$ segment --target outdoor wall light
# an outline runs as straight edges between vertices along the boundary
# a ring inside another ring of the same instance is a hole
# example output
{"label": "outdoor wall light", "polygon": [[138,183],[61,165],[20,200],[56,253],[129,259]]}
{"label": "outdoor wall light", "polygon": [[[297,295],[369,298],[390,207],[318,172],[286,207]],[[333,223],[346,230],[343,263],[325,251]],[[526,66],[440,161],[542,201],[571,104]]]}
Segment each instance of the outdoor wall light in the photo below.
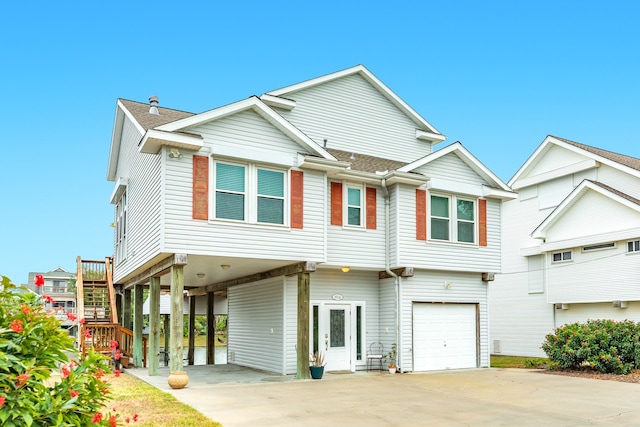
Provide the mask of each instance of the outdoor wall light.
{"label": "outdoor wall light", "polygon": [[179,158],[182,156],[179,150],[180,149],[175,148],[171,148],[169,153],[169,157],[172,158]]}
{"label": "outdoor wall light", "polygon": [[349,272],[350,271],[350,267],[348,266],[343,266],[342,268],[341,266],[341,271],[345,273]]}
{"label": "outdoor wall light", "polygon": [[223,264],[219,266],[224,270],[228,270],[230,267],[230,265],[228,264]]}
{"label": "outdoor wall light", "polygon": [[196,276],[201,279],[204,278],[205,274],[206,273],[198,272],[200,273],[196,273]]}

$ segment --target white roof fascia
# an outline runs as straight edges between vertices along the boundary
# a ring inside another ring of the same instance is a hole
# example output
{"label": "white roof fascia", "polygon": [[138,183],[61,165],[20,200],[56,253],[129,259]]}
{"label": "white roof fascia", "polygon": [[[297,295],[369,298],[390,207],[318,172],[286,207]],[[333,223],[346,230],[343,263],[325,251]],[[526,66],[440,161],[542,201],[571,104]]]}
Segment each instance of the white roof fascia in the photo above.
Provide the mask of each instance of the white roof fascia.
{"label": "white roof fascia", "polygon": [[587,180],[584,180],[559,204],[531,234],[531,237],[541,239],[546,238],[546,230],[551,226],[563,215],[567,208],[573,204],[575,200],[585,192],[591,190],[599,193],[640,213],[640,205],[639,205],[604,188]]}
{"label": "white roof fascia", "polygon": [[483,184],[482,189],[483,197],[504,200],[511,200],[519,198],[518,194],[512,191],[506,191],[492,187],[487,186]]}
{"label": "white roof fascia", "polygon": [[142,136],[145,132],[144,128],[140,125],[134,117],[122,103],[118,99],[116,107],[116,111],[110,149],[107,177],[107,181],[114,181],[116,172],[121,143],[122,134],[125,116],[129,118],[129,119],[140,133]]}
{"label": "white roof fascia", "polygon": [[369,184],[381,184],[382,177],[375,173],[360,171],[354,171],[346,169],[347,170],[340,170],[331,175],[331,177],[341,179],[347,180],[355,182],[361,182]]}
{"label": "white roof fascia", "polygon": [[447,139],[445,135],[433,133],[431,132],[427,132],[420,129],[416,129],[416,136],[415,134],[416,139],[421,140],[428,141],[434,143],[438,143],[443,141]]}
{"label": "white roof fascia", "polygon": [[332,160],[310,156],[298,153],[298,168],[326,171],[331,171],[342,170],[346,169],[351,166],[349,162],[344,162],[336,160]]}
{"label": "white roof fascia", "polygon": [[431,153],[424,157],[406,165],[397,170],[401,172],[409,172],[413,170],[448,154],[456,151],[460,158],[473,170],[479,175],[506,192],[512,192],[512,190],[498,177],[485,166],[458,141],[453,144]]}
{"label": "white roof fascia", "polygon": [[213,110],[212,110],[182,119],[157,127],[156,130],[168,131],[171,132],[191,127],[207,122],[220,119],[246,110],[251,109],[292,139],[313,152],[327,159],[336,160],[333,156],[312,140],[302,132],[274,111],[258,98],[254,96]]}
{"label": "white roof fascia", "polygon": [[588,159],[583,161],[565,166],[557,169],[521,179],[514,183],[512,188],[515,190],[530,186],[564,176],[590,169],[599,167],[600,163],[593,159]]}
{"label": "white roof fascia", "polygon": [[383,176],[387,185],[400,184],[405,184],[415,186],[421,186],[429,182],[430,178],[422,174],[393,171],[390,173]]}
{"label": "white roof fascia", "polygon": [[151,129],[146,132],[141,141],[138,148],[140,153],[157,154],[163,145],[190,150],[194,150],[196,151],[203,147],[203,138],[199,135],[190,135],[161,131],[155,129]]}
{"label": "white roof fascia", "polygon": [[542,243],[540,247],[541,252],[547,252],[589,245],[628,240],[635,238],[640,234],[640,227],[629,229],[609,232],[596,235],[582,236],[578,238],[568,239],[546,243]]}
{"label": "white roof fascia", "polygon": [[259,97],[265,104],[271,107],[276,108],[282,109],[288,111],[290,111],[294,109],[296,105],[296,101],[289,99],[268,94],[264,94]]}
{"label": "white roof fascia", "polygon": [[116,204],[126,189],[128,185],[128,180],[127,178],[119,177],[110,198],[110,204]]}
{"label": "white roof fascia", "polygon": [[411,118],[418,125],[435,134],[441,134],[438,130],[429,123],[368,70],[364,65],[358,65],[353,67],[302,82],[272,91],[267,92],[268,95],[279,96],[311,87],[354,74],[359,74],[372,85],[384,96],[405,114]]}
{"label": "white roof fascia", "polygon": [[[567,143],[551,136],[547,136],[541,144],[527,160],[523,165],[509,181],[508,184],[514,188],[520,188],[524,187],[524,185],[519,184],[515,187],[513,185],[526,170],[534,164],[549,144],[554,144],[594,160],[598,163],[606,164],[611,167],[622,171],[636,177],[640,177],[640,171],[603,157],[589,151],[583,149],[572,144]],[[529,178],[525,178],[527,181]]]}

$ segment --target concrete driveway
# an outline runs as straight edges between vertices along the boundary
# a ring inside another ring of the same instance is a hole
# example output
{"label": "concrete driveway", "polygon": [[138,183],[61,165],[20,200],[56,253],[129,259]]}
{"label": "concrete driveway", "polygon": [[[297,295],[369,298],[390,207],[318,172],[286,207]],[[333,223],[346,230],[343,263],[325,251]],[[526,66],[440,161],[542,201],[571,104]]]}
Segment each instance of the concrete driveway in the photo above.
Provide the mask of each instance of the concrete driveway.
{"label": "concrete driveway", "polygon": [[290,378],[240,369],[232,380],[234,369],[230,369],[228,379],[215,366],[185,367],[191,378],[190,384],[182,390],[171,390],[166,384],[167,371],[156,377],[148,377],[145,370],[134,370],[130,372],[190,405],[212,419],[221,422],[225,427],[274,425],[279,426],[534,426],[640,426],[640,384],[635,384],[551,375],[536,371],[512,369],[482,369],[391,375],[387,373],[325,374],[324,379],[299,381]]}

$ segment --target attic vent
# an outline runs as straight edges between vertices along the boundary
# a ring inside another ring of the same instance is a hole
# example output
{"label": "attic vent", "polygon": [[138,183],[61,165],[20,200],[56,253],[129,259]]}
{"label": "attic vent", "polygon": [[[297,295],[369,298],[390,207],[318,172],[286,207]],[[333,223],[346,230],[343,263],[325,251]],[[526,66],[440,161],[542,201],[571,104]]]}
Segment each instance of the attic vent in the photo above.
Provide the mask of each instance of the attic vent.
{"label": "attic vent", "polygon": [[555,305],[555,309],[558,310],[568,310],[569,308],[569,304],[560,303],[556,303]]}
{"label": "attic vent", "polygon": [[621,308],[623,309],[628,307],[627,301],[614,300],[613,303],[613,307],[616,308]]}
{"label": "attic vent", "polygon": [[156,96],[150,96],[149,98],[150,108],[149,113],[155,115],[159,115],[158,107],[157,107],[159,103],[159,98]]}

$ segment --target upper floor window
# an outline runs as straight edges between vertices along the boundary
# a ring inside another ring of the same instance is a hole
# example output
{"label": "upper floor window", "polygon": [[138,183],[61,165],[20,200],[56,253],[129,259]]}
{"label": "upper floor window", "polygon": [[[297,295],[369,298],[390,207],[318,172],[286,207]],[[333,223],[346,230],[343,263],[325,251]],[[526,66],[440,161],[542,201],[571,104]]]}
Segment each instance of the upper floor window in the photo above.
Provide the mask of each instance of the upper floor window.
{"label": "upper floor window", "polygon": [[122,194],[116,205],[115,237],[115,262],[116,264],[126,259],[126,255],[127,217],[127,193],[125,190]]}
{"label": "upper floor window", "polygon": [[227,219],[241,221],[276,224],[285,224],[285,200],[286,184],[284,171],[264,168],[253,165],[215,162],[215,217],[219,219]]}
{"label": "upper floor window", "polygon": [[349,185],[347,188],[347,224],[353,226],[362,226],[363,222],[362,218],[363,210],[363,194],[362,187],[358,187]]}
{"label": "upper floor window", "polygon": [[627,242],[627,248],[628,252],[640,252],[640,240],[634,240],[636,241],[631,241]]}
{"label": "upper floor window", "polygon": [[569,261],[572,260],[572,251],[565,251],[561,252],[557,252],[552,254],[552,261],[555,262]]}
{"label": "upper floor window", "polygon": [[430,200],[430,235],[431,239],[467,243],[475,243],[476,227],[475,201],[461,198],[454,196],[447,196],[431,195]]}

